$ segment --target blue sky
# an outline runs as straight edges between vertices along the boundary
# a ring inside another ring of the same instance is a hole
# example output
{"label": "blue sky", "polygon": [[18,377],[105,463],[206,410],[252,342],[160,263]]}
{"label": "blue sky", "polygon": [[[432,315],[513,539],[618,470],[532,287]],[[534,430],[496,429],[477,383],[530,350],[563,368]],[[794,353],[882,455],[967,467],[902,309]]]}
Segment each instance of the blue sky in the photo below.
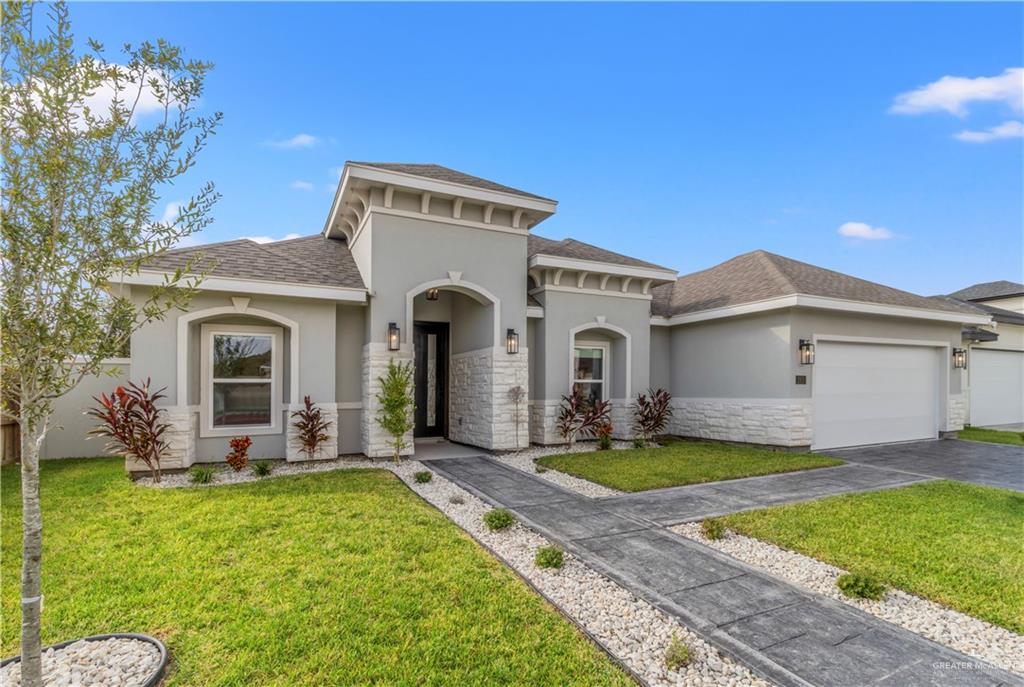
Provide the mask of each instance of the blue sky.
{"label": "blue sky", "polygon": [[189,56],[214,62],[203,107],[224,112],[224,124],[192,175],[167,192],[166,203],[183,200],[209,178],[224,195],[202,240],[315,233],[322,229],[338,170],[345,160],[435,162],[560,200],[559,212],[536,230],[549,238],[574,237],[690,273],[757,247],[922,294],[948,292],[978,281],[1021,279],[1024,268],[1024,140],[1021,136],[1021,84],[1024,59],[1024,4],[385,4],[138,4],[72,4],[72,18],[78,38],[95,37],[110,46],[162,37],[185,48]]}

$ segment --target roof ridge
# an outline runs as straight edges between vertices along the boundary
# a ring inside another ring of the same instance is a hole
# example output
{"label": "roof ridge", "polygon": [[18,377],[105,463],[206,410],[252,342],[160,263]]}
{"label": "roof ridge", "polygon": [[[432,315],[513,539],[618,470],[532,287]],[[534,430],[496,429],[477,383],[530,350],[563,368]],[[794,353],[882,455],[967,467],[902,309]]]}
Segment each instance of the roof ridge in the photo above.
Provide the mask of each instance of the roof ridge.
{"label": "roof ridge", "polygon": [[780,277],[784,283],[786,285],[795,292],[799,293],[799,289],[795,283],[776,262],[776,258],[782,257],[761,249],[752,252],[763,260],[776,275]]}
{"label": "roof ridge", "polygon": [[296,260],[285,254],[273,251],[269,246],[274,243],[279,243],[277,242],[271,242],[268,244],[263,244],[249,239],[250,242],[254,244],[254,246],[263,252],[289,263],[305,272],[308,271],[308,266],[303,262]]}

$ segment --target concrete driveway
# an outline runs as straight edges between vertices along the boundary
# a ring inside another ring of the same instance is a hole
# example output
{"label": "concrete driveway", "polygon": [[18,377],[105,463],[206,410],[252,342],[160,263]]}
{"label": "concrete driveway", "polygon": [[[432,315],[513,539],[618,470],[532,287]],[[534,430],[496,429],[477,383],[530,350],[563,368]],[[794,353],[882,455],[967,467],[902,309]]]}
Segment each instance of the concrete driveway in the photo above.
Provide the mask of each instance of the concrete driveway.
{"label": "concrete driveway", "polygon": [[852,449],[823,451],[849,462],[902,471],[909,474],[968,482],[981,485],[1005,488],[1024,492],[1024,447],[957,440],[931,440],[925,441],[863,447]]}

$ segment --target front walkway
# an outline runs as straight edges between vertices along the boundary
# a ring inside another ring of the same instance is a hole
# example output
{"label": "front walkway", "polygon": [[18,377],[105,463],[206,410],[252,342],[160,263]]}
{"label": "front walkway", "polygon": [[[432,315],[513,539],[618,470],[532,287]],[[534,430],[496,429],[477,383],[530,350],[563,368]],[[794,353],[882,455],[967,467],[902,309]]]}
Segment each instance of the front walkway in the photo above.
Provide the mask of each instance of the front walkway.
{"label": "front walkway", "polygon": [[901,471],[911,475],[954,480],[1015,490],[1024,492],[1024,449],[1019,446],[947,439],[872,446],[850,449],[824,451],[848,462]]}
{"label": "front walkway", "polygon": [[[693,629],[728,654],[779,685],[887,685],[902,687],[943,684],[972,685],[1024,685],[1024,680],[835,601],[796,588],[703,545],[671,533],[650,517],[658,512],[648,493],[604,499],[589,499],[482,456],[429,462],[429,467],[488,502],[511,509],[523,522],[557,543],[589,565]],[[780,482],[784,474],[746,480],[747,501],[738,491],[726,494],[731,503],[753,507],[763,493],[774,501],[810,498],[823,489],[840,490],[844,482],[854,490],[889,487],[917,481],[915,477],[862,466],[845,466],[810,471],[830,476],[802,490],[797,483]],[[699,511],[699,498],[705,498],[718,513],[723,505],[707,495],[690,499],[677,494],[693,487],[661,490],[676,493],[665,502],[687,502],[686,518]]]}

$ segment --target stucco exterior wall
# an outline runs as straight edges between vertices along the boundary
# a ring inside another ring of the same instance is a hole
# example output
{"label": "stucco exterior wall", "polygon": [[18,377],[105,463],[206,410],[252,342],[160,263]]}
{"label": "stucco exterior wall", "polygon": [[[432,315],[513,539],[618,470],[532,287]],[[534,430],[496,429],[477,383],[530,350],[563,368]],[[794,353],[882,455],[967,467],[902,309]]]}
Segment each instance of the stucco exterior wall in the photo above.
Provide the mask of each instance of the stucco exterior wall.
{"label": "stucco exterior wall", "polygon": [[652,326],[650,333],[650,371],[649,380],[651,388],[659,388],[670,389],[672,381],[672,333],[670,327],[658,326]]}
{"label": "stucco exterior wall", "polygon": [[[54,401],[51,424],[41,452],[41,459],[52,459],[106,455],[104,448],[107,440],[101,437],[89,437],[88,432],[98,424],[94,419],[83,415],[84,411],[95,404],[92,398],[104,393],[110,394],[113,389],[132,380],[130,359],[113,359],[103,364],[103,374],[84,377],[73,390]],[[158,390],[158,385],[150,389]],[[133,381],[142,382],[145,378]]]}
{"label": "stucco exterior wall", "polygon": [[362,390],[362,351],[364,343],[366,307],[337,305],[335,321],[336,327],[335,398],[338,416],[338,454],[351,454],[361,452],[361,428],[363,407]]}

